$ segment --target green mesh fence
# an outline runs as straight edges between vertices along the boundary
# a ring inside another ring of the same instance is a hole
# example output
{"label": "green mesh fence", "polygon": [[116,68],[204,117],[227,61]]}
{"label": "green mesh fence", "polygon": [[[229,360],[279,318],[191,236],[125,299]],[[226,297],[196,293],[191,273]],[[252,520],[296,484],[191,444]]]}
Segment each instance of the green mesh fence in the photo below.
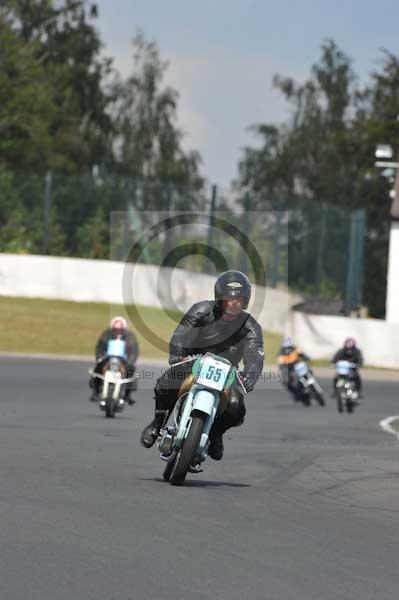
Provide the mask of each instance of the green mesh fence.
{"label": "green mesh fence", "polygon": [[259,266],[253,256],[256,249],[269,286],[287,288],[312,296],[343,300],[347,312],[362,304],[363,266],[363,245],[366,228],[363,212],[347,213],[321,201],[272,199],[252,210],[251,197],[241,198],[237,195],[203,186],[198,189],[187,189],[180,185],[150,180],[140,181],[114,174],[67,175],[56,171],[46,175],[2,172],[0,174],[0,252],[33,253],[121,260],[132,260],[131,249],[137,245],[144,233],[160,222],[180,213],[192,213],[192,220],[165,228],[136,254],[134,260],[150,264],[181,267],[194,271],[216,274],[223,264],[246,272],[253,281],[259,280]]}

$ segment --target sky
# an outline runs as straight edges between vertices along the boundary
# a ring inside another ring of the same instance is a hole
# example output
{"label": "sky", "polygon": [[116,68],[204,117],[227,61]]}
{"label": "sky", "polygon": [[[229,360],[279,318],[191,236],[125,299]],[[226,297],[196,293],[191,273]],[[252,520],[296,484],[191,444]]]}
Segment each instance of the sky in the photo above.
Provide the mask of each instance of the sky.
{"label": "sky", "polygon": [[279,93],[272,88],[272,78],[276,73],[302,81],[308,77],[311,67],[319,59],[321,43],[331,37],[353,61],[354,69],[363,81],[377,65],[381,47],[399,55],[399,0],[235,0],[115,0],[96,0],[100,14],[96,24],[105,45],[104,54],[114,58],[114,65],[122,75],[127,76],[132,68],[131,39],[140,28],[148,39],[157,43],[162,58],[170,63],[164,81],[179,91],[178,122],[185,133],[184,148],[199,150],[203,160],[201,171],[209,182],[227,188],[236,176],[244,146],[257,146],[256,137],[248,129],[251,125],[261,123],[281,123],[289,117],[289,108]]}

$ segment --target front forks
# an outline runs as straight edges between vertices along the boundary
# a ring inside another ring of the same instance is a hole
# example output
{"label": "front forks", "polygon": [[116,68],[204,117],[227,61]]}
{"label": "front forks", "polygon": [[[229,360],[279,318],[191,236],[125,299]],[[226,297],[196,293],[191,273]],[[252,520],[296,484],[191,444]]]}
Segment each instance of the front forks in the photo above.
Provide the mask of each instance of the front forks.
{"label": "front forks", "polygon": [[[197,466],[206,459],[209,442],[209,436],[211,428],[215,420],[219,403],[215,401],[214,405],[210,408],[208,399],[208,408],[206,402],[203,398],[197,409],[194,398],[186,398],[188,405],[183,397],[178,400],[173,410],[173,425],[167,426],[167,422],[170,415],[170,411],[165,411],[165,416],[160,431],[160,436],[159,447],[161,459],[169,462],[174,460],[175,456],[181,449],[192,419],[191,412],[197,410],[203,412],[207,415],[196,456],[192,466]],[[183,421],[185,423],[184,432],[179,429]]]}

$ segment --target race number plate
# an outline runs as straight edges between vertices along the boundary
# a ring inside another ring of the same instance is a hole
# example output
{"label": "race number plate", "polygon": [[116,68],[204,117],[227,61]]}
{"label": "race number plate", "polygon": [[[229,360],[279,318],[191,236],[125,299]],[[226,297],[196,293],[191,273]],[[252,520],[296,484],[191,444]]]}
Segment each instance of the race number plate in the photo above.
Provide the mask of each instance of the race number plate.
{"label": "race number plate", "polygon": [[201,370],[197,378],[197,383],[216,390],[222,391],[229,373],[231,367],[227,364],[216,360],[211,357],[207,357],[203,360]]}

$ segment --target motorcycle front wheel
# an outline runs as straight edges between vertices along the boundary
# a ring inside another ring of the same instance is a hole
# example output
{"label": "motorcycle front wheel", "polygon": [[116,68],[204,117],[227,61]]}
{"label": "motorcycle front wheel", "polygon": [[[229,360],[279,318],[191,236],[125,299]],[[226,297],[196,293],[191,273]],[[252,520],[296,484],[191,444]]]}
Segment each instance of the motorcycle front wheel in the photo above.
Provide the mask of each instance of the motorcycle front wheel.
{"label": "motorcycle front wheel", "polygon": [[325,401],[323,395],[317,390],[315,386],[312,385],[311,388],[313,395],[321,407],[325,405]]}
{"label": "motorcycle front wheel", "polygon": [[108,418],[113,418],[115,415],[115,402],[113,398],[113,385],[109,385],[110,388],[108,392],[108,396],[106,400],[105,412],[105,416]]}
{"label": "motorcycle front wheel", "polygon": [[170,475],[170,482],[174,485],[183,485],[188,470],[194,458],[201,439],[202,432],[205,424],[206,415],[202,413],[197,413],[192,419],[187,436],[184,440],[182,447],[175,460]]}
{"label": "motorcycle front wheel", "polygon": [[177,456],[175,456],[174,459],[170,460],[167,464],[164,470],[163,474],[163,478],[165,481],[169,481],[175,464]]}
{"label": "motorcycle front wheel", "polygon": [[338,391],[337,394],[337,409],[339,413],[342,413],[343,411],[343,400],[341,391]]}

